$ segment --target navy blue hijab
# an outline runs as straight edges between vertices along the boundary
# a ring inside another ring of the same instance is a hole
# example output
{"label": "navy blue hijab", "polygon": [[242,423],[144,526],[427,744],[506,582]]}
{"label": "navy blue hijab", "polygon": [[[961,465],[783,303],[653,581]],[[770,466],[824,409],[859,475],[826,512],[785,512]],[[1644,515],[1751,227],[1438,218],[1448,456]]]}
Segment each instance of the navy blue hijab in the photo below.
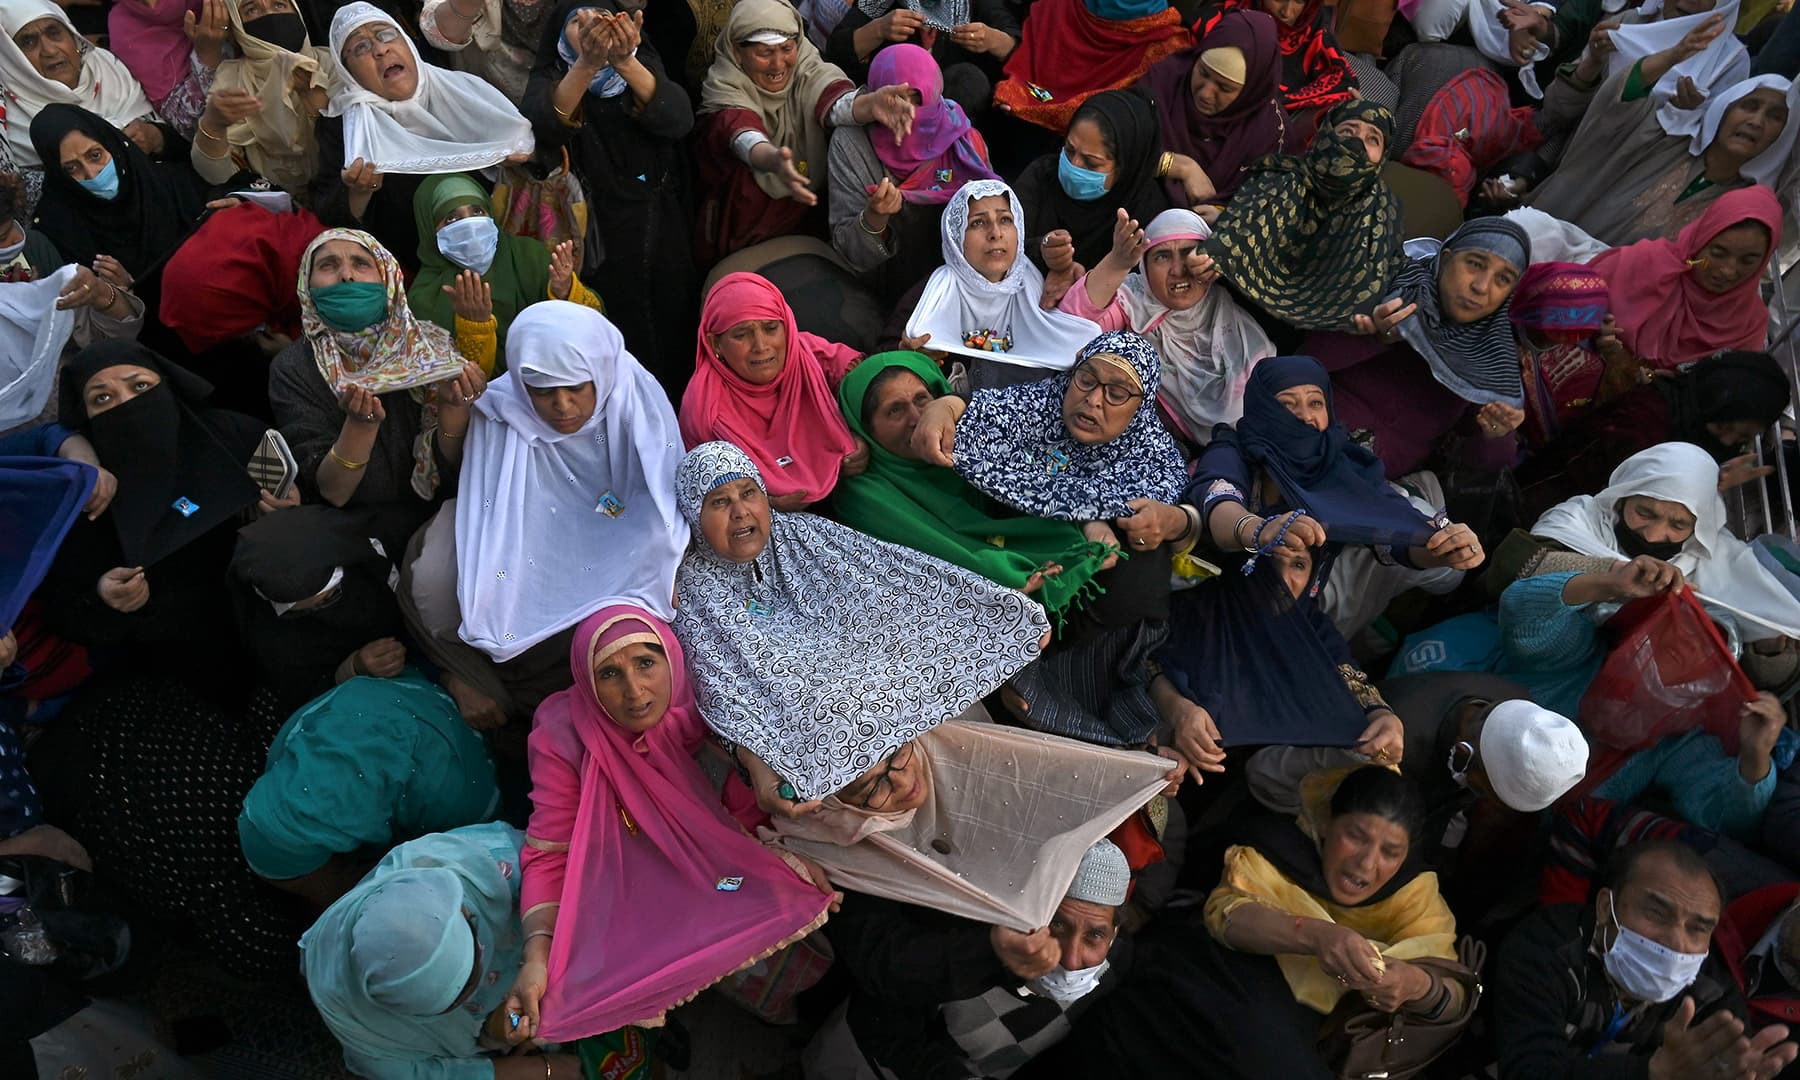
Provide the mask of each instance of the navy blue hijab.
{"label": "navy blue hijab", "polygon": [[93,467],[69,460],[41,457],[0,457],[0,504],[6,508],[6,524],[0,528],[0,636],[11,628],[29,597],[47,573],[63,539],[85,505],[99,474]]}
{"label": "navy blue hijab", "polygon": [[[1328,373],[1317,360],[1303,355],[1264,359],[1255,365],[1245,387],[1243,416],[1234,429],[1219,425],[1213,439],[1237,448],[1247,465],[1264,468],[1275,478],[1289,509],[1301,509],[1324,526],[1332,543],[1405,546],[1424,545],[1436,531],[1430,521],[1388,483],[1382,463],[1373,453],[1354,442],[1336,415]],[[1275,398],[1278,393],[1304,384],[1321,387],[1331,414],[1329,425],[1321,432],[1292,414]]]}

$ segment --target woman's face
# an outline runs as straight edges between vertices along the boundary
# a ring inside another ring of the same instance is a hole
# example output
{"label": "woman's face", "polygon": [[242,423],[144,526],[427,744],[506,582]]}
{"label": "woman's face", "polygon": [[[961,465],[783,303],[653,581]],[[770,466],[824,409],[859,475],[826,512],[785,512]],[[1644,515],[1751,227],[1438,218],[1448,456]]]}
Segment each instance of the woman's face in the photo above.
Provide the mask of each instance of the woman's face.
{"label": "woman's face", "polygon": [[923,411],[934,398],[922,379],[911,371],[902,369],[877,387],[866,427],[878,445],[896,456],[910,460],[917,460],[918,456],[912,448],[911,441]]}
{"label": "woman's face", "polygon": [[491,215],[487,208],[478,204],[465,204],[449,211],[438,220],[435,225],[435,230],[440,231],[449,225],[459,220],[474,217],[490,217]]}
{"label": "woman's face", "polygon": [[1704,425],[1709,434],[1722,445],[1728,447],[1740,447],[1759,435],[1765,428],[1758,420],[1710,421]]}
{"label": "woman's face", "polygon": [[83,387],[82,396],[87,417],[91,418],[109,410],[159,385],[162,381],[160,374],[145,366],[129,364],[108,366],[91,375]]}
{"label": "woman's face", "polygon": [[837,793],[835,797],[846,805],[879,813],[892,814],[915,809],[926,802],[931,792],[929,776],[923,766],[923,756],[918,753],[918,744],[915,740],[905,744]]}
{"label": "woman's face", "polygon": [[1190,96],[1195,111],[1202,116],[1214,116],[1227,108],[1236,100],[1243,90],[1243,84],[1234,82],[1215,71],[1203,62],[1196,60],[1190,75]]}
{"label": "woman's face", "polygon": [[1306,0],[1261,0],[1261,9],[1283,25],[1291,27],[1296,25],[1306,5]]}
{"label": "woman's face", "polygon": [[735,46],[736,55],[740,67],[761,90],[770,93],[782,93],[788,89],[798,58],[797,39],[790,39],[778,45],[748,43]]}
{"label": "woman's face", "polygon": [[1502,306],[1516,285],[1521,270],[1511,263],[1489,252],[1474,250],[1460,250],[1439,261],[1439,300],[1441,310],[1450,321],[1457,323],[1471,323],[1491,315]]}
{"label": "woman's face", "polygon": [[641,642],[632,642],[606,655],[594,664],[591,672],[596,696],[601,706],[617,725],[634,733],[642,733],[654,727],[666,714],[672,691],[671,673],[664,651],[658,646]]}
{"label": "woman's face", "polygon": [[1062,413],[1065,427],[1073,439],[1083,444],[1096,444],[1108,442],[1120,436],[1136,414],[1144,396],[1137,386],[1128,381],[1116,365],[1091,358],[1076,368],[1064,398]]}
{"label": "woman's face", "polygon": [[1346,119],[1338,123],[1333,130],[1339,136],[1362,144],[1370,162],[1378,164],[1382,161],[1385,151],[1385,136],[1381,128],[1368,122],[1357,119]]}
{"label": "woman's face", "polygon": [[1694,535],[1696,524],[1695,515],[1683,504],[1669,500],[1659,500],[1647,496],[1633,495],[1620,502],[1621,518],[1626,527],[1648,543],[1684,543]]}
{"label": "woman's face", "polygon": [[1010,198],[1005,193],[970,200],[963,242],[963,251],[966,259],[974,269],[990,282],[1001,282],[1011,270],[1019,252],[1018,225],[1013,214]]}
{"label": "woman's face", "polygon": [[1274,555],[1281,573],[1283,582],[1295,600],[1300,600],[1310,587],[1315,563],[1310,550],[1296,551],[1283,547],[1277,549]]}
{"label": "woman's face", "polygon": [[706,495],[700,518],[702,536],[710,547],[723,558],[735,563],[752,562],[769,542],[770,510],[767,496],[755,480],[746,478],[721,485]]}
{"label": "woman's face", "polygon": [[346,39],[341,56],[345,68],[362,88],[389,101],[406,101],[414,95],[418,86],[418,72],[414,56],[403,35],[393,24],[377,21],[360,26]]}
{"label": "woman's face", "polygon": [[581,384],[569,386],[527,387],[527,394],[534,411],[549,426],[560,434],[573,434],[585,426],[592,417],[597,407],[597,397],[595,385],[591,380]]}
{"label": "woman's face", "polygon": [[64,136],[59,147],[59,161],[64,174],[77,181],[96,178],[112,159],[110,153],[94,139],[79,131],[72,131]]}
{"label": "woman's face", "polygon": [[761,386],[774,382],[784,370],[787,350],[787,333],[785,324],[779,320],[748,320],[736,324],[714,337],[714,348],[719,357],[733,373],[753,385]]}
{"label": "woman's face", "polygon": [[1311,384],[1303,384],[1280,391],[1276,395],[1277,402],[1302,421],[1320,431],[1326,430],[1330,422],[1330,409],[1323,387]]}
{"label": "woman's face", "polygon": [[1091,119],[1083,118],[1072,125],[1066,137],[1063,152],[1071,163],[1083,169],[1106,174],[1105,188],[1110,191],[1117,179],[1115,171],[1116,162],[1106,145],[1099,125]]}
{"label": "woman's face", "polygon": [[1326,884],[1332,900],[1342,905],[1352,905],[1367,900],[1387,884],[1405,861],[1410,849],[1410,838],[1404,827],[1388,819],[1372,813],[1345,813],[1331,819],[1321,840],[1321,858]]}
{"label": "woman's face", "polygon": [[1726,293],[1755,278],[1762,266],[1769,247],[1770,235],[1762,225],[1754,222],[1743,222],[1719,233],[1700,251],[1702,261],[1690,271],[1703,289],[1712,294]]}
{"label": "woman's face", "polygon": [[82,63],[76,38],[61,20],[47,16],[28,23],[12,36],[15,44],[39,74],[72,89],[76,86],[80,76]]}
{"label": "woman's face", "polygon": [[1189,271],[1188,258],[1200,250],[1200,242],[1189,239],[1166,241],[1150,249],[1145,255],[1144,268],[1146,283],[1152,295],[1157,301],[1173,311],[1187,310],[1198,304],[1206,295],[1207,287],[1199,283]]}
{"label": "woman's face", "polygon": [[291,0],[242,0],[238,5],[239,20],[244,24],[271,14],[298,13]]}
{"label": "woman's face", "polygon": [[1759,88],[1730,104],[1725,111],[1711,146],[1716,146],[1740,161],[1748,161],[1770,147],[1784,128],[1789,118],[1786,97],[1772,88]]}
{"label": "woman's face", "polygon": [[314,289],[344,282],[357,281],[379,283],[383,278],[380,266],[372,252],[360,243],[347,239],[333,239],[321,245],[314,253],[308,279],[309,287]]}

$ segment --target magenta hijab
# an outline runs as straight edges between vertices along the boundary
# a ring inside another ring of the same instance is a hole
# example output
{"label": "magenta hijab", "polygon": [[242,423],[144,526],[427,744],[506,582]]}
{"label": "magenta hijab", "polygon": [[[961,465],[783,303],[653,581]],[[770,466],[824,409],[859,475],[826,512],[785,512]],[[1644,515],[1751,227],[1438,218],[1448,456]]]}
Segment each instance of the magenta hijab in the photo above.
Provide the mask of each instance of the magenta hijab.
{"label": "magenta hijab", "polygon": [[966,182],[977,179],[1000,179],[989,164],[986,143],[957,103],[944,97],[941,70],[930,52],[914,44],[894,44],[881,50],[870,65],[868,84],[871,91],[902,83],[919,92],[922,101],[916,110],[910,135],[897,146],[885,128],[870,133],[876,156],[890,172],[906,203],[943,204]]}
{"label": "magenta hijab", "polygon": [[[542,1006],[541,1036],[556,1043],[601,1034],[632,1024],[654,1025],[664,1014],[718,981],[799,939],[824,922],[831,896],[820,891],[728,816],[693,756],[706,730],[692,696],[680,643],[666,623],[637,607],[614,604],[580,622],[570,648],[574,684],[539,706],[531,739],[533,750],[552,753],[573,763],[581,788]],[[639,736],[614,723],[596,697],[592,672],[595,662],[633,642],[660,646],[670,670],[671,698],[663,720]]]}
{"label": "magenta hijab", "polygon": [[116,0],[108,14],[108,47],[137,78],[149,100],[160,110],[168,96],[189,71],[192,46],[184,28],[184,15],[189,12],[200,15],[203,0],[159,0],[154,8],[139,0]]}

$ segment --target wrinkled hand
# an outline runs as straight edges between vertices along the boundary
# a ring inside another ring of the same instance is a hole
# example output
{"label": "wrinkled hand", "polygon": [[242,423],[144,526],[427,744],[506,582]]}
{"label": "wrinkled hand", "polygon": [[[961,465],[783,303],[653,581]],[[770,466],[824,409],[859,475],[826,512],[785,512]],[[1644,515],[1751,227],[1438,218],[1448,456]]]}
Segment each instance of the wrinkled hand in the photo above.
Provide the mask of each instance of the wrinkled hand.
{"label": "wrinkled hand", "polygon": [[1026,934],[1000,926],[993,926],[990,932],[990,942],[996,956],[1007,970],[1020,979],[1027,980],[1043,977],[1060,963],[1061,949],[1055,938],[1051,936],[1047,928],[1038,928]]}
{"label": "wrinkled hand", "polygon": [[1221,773],[1225,771],[1226,751],[1223,745],[1223,739],[1210,712],[1177,693],[1173,713],[1166,718],[1172,730],[1167,745],[1196,769],[1195,780],[1200,783],[1199,771]]}
{"label": "wrinkled hand", "polygon": [[358,157],[340,173],[342,181],[353,193],[372,193],[382,188],[383,174],[373,165]]}
{"label": "wrinkled hand", "polygon": [[76,263],[76,272],[68,284],[60,291],[55,306],[59,311],[82,307],[101,308],[107,306],[116,294],[113,288],[102,284],[92,270]]}
{"label": "wrinkled hand", "polygon": [[844,456],[840,468],[841,474],[845,476],[855,476],[860,475],[866,471],[869,465],[871,452],[869,443],[860,436],[852,436],[856,446],[852,452]]}
{"label": "wrinkled hand", "polygon": [[466,409],[485,392],[487,381],[479,366],[472,362],[465,362],[458,374],[451,379],[441,381],[432,386],[432,398],[441,411]]}
{"label": "wrinkled hand", "polygon": [[552,250],[551,255],[549,288],[552,296],[560,300],[568,300],[572,291],[575,270],[574,247],[572,240],[562,240]]}
{"label": "wrinkled hand", "polygon": [[95,274],[103,281],[121,290],[128,290],[134,285],[134,278],[115,257],[105,254],[96,255],[93,267]]}
{"label": "wrinkled hand", "polygon": [[107,510],[117,491],[117,479],[113,473],[102,467],[96,467],[97,475],[96,483],[83,509],[84,516],[91,521],[96,519]]}
{"label": "wrinkled hand", "polygon": [[1672,50],[1678,62],[1693,57],[1703,51],[1726,30],[1724,13],[1715,13],[1698,26],[1688,32]]}
{"label": "wrinkled hand", "polygon": [[776,172],[789,190],[791,198],[806,206],[816,206],[819,198],[812,190],[806,177],[800,173],[794,164],[792,149],[782,146],[779,150],[779,164]]}
{"label": "wrinkled hand", "polygon": [[1405,734],[1403,725],[1397,715],[1387,709],[1381,709],[1371,715],[1369,723],[1354,746],[1355,751],[1375,763],[1383,765],[1399,765],[1403,759],[1405,747]]}
{"label": "wrinkled hand", "polygon": [[216,69],[223,57],[223,45],[231,33],[229,20],[223,0],[205,0],[198,15],[192,11],[185,12],[183,19],[183,29],[191,43],[196,57],[205,68]]}
{"label": "wrinkled hand", "polygon": [[143,567],[118,567],[104,573],[97,583],[97,593],[107,606],[123,613],[135,612],[144,606],[150,598],[149,588]]}
{"label": "wrinkled hand", "polygon": [[1699,89],[1690,76],[1683,75],[1678,80],[1676,92],[1672,100],[1676,107],[1683,110],[1693,110],[1701,107],[1707,102],[1707,95]]}
{"label": "wrinkled hand", "polygon": [[1623,601],[1677,592],[1686,585],[1682,571],[1672,564],[1649,556],[1637,556],[1629,561],[1620,563],[1608,574],[1608,581],[1615,600]]}
{"label": "wrinkled hand", "polygon": [[299,506],[301,502],[301,496],[297,485],[292,485],[285,496],[278,498],[266,489],[260,489],[257,509],[258,517],[284,509]]}
{"label": "wrinkled hand", "polygon": [[1416,312],[1417,305],[1396,297],[1377,306],[1371,316],[1357,315],[1352,316],[1352,329],[1354,333],[1365,335],[1377,335],[1390,342],[1397,337],[1399,325]]}
{"label": "wrinkled hand", "polygon": [[514,1032],[521,1040],[534,1038],[541,1018],[540,1007],[541,1001],[547,990],[547,962],[543,960],[526,961],[519,970],[502,1008],[509,1014],[520,1015],[519,1024]]}
{"label": "wrinkled hand", "polygon": [[1361,992],[1371,990],[1380,985],[1387,965],[1373,944],[1354,930],[1332,923],[1319,921],[1309,926],[1315,937],[1314,954],[1325,974],[1337,980],[1350,989]]}
{"label": "wrinkled hand", "polygon": [[1106,258],[1117,268],[1128,271],[1138,264],[1148,246],[1145,232],[1138,221],[1130,216],[1126,209],[1122,207],[1116,211],[1111,247]]}
{"label": "wrinkled hand", "polygon": [[450,298],[455,315],[469,323],[482,324],[488,322],[493,316],[491,287],[481,276],[471,269],[464,269],[453,278],[452,283],[441,287],[443,292]]}
{"label": "wrinkled hand", "polygon": [[954,445],[957,416],[949,398],[938,398],[926,407],[913,434],[912,443],[914,451],[927,463],[944,467],[954,467]]}
{"label": "wrinkled hand", "polygon": [[406,660],[406,648],[394,637],[384,637],[365,644],[353,654],[352,671],[358,675],[382,678],[391,678],[399,675],[404,668]]}
{"label": "wrinkled hand", "polygon": [[378,426],[385,418],[385,408],[377,395],[362,386],[350,386],[340,396],[340,404],[346,415],[345,426]]}
{"label": "wrinkled hand", "polygon": [[1152,549],[1177,538],[1187,531],[1189,523],[1187,515],[1179,506],[1173,506],[1148,498],[1137,498],[1127,502],[1133,514],[1114,520],[1113,525],[1125,535],[1128,549],[1135,551]]}
{"label": "wrinkled hand", "polygon": [[1756,454],[1752,453],[1732,458],[1719,469],[1718,491],[1723,492],[1772,474],[1776,470],[1774,465],[1756,466]]}
{"label": "wrinkled hand", "polygon": [[904,7],[895,7],[874,21],[878,27],[883,41],[895,43],[908,41],[927,25],[925,18],[921,13]]}
{"label": "wrinkled hand", "polygon": [[1481,544],[1471,528],[1461,523],[1452,523],[1437,531],[1426,543],[1426,552],[1437,565],[1461,571],[1471,570],[1481,565],[1485,557]]}
{"label": "wrinkled hand", "polygon": [[[891,177],[884,175],[879,183],[869,193],[866,212],[867,217],[881,219],[882,223],[901,211],[904,205],[904,201],[900,188],[895,185]],[[867,224],[874,225],[875,221],[868,221]]]}
{"label": "wrinkled hand", "polygon": [[1763,1028],[1752,1038],[1746,1038],[1743,1021],[1724,1008],[1695,1024],[1696,1005],[1692,996],[1684,996],[1674,1016],[1662,1026],[1662,1043],[1651,1058],[1649,1074],[1652,1080],[1683,1080],[1687,1078],[1719,1076],[1740,1080],[1769,1080],[1795,1059],[1796,1047],[1787,1040],[1788,1027],[1777,1024]]}
{"label": "wrinkled hand", "polygon": [[892,131],[896,146],[902,143],[912,130],[916,108],[911,100],[909,85],[903,82],[862,95],[870,100],[871,119]]}

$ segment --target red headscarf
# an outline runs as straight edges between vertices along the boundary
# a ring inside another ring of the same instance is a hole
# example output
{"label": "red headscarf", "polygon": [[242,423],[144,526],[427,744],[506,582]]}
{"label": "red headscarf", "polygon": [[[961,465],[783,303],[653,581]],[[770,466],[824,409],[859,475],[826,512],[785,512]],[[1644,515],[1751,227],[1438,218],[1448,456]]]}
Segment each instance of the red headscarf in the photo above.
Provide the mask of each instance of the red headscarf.
{"label": "red headscarf", "polygon": [[[737,272],[722,277],[709,292],[701,313],[695,373],[685,392],[679,414],[681,434],[688,448],[719,439],[735,444],[756,462],[771,497],[803,492],[809,502],[823,499],[836,484],[842,459],[857,448],[837,405],[833,386],[860,358],[854,350],[799,330],[791,308],[773,284],[756,274]],[[779,320],[786,328],[787,348],[783,369],[771,383],[758,386],[743,379],[729,368],[713,348],[713,337],[749,320]]]}
{"label": "red headscarf", "polygon": [[248,203],[214,213],[165,263],[160,308],[161,322],[179,335],[190,352],[201,353],[249,333],[261,326],[297,339],[301,333],[300,305],[294,285],[306,247],[325,229],[319,220],[305,209],[279,214]]}
{"label": "red headscarf", "polygon": [[1104,90],[1125,88],[1135,82],[1160,60],[1188,47],[1194,39],[1176,10],[1170,7],[1121,21],[1095,14],[1085,0],[1039,0],[1032,4],[1018,46],[1004,65],[1006,79],[995,89],[994,104],[1018,118],[1061,134],[1066,132],[1078,107],[1088,98]]}
{"label": "red headscarf", "polygon": [[[1766,342],[1768,310],[1760,295],[1761,274],[1782,234],[1782,210],[1776,195],[1766,187],[1755,185],[1724,193],[1673,239],[1649,239],[1603,252],[1588,264],[1610,283],[1612,308],[1623,342],[1644,366],[1669,369],[1723,349],[1761,349]],[[1723,295],[1708,292],[1696,278],[1694,262],[1717,235],[1747,221],[1759,223],[1770,231],[1769,248],[1756,274],[1749,275]]]}

